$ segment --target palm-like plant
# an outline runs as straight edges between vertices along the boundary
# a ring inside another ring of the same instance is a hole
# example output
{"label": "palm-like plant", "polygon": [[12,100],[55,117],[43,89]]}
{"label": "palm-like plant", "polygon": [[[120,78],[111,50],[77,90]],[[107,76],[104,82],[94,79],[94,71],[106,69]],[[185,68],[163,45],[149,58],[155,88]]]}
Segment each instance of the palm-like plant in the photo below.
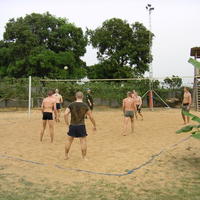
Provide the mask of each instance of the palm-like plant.
{"label": "palm-like plant", "polygon": [[185,126],[175,132],[178,134],[187,132],[191,132],[191,136],[197,139],[200,139],[200,119],[199,117],[188,112],[184,112],[186,111],[182,112],[185,113],[183,114],[192,118],[190,119],[196,122],[198,122],[198,124],[196,125],[189,125]]}

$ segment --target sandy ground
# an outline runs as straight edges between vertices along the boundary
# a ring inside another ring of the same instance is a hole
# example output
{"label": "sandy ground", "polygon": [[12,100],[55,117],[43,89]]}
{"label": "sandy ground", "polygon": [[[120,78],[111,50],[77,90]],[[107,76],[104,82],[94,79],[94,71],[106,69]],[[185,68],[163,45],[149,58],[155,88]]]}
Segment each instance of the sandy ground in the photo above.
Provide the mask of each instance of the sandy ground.
{"label": "sandy ground", "polygon": [[[41,181],[54,182],[58,181],[66,184],[74,182],[85,181],[100,179],[107,179],[113,181],[133,181],[139,183],[144,179],[149,181],[153,178],[157,179],[161,181],[165,179],[175,179],[181,172],[173,168],[182,158],[186,154],[195,156],[195,152],[200,150],[199,141],[192,138],[163,154],[152,163],[128,176],[119,178],[117,177],[88,174],[67,170],[58,169],[54,167],[55,164],[66,168],[73,168],[86,170],[90,170],[95,172],[116,173],[124,173],[129,170],[138,166],[146,161],[153,155],[187,137],[188,133],[178,135],[174,132],[181,127],[183,123],[180,114],[180,110],[176,109],[156,110],[153,112],[146,110],[143,111],[144,117],[144,121],[139,120],[135,120],[135,132],[131,134],[130,129],[127,136],[122,136],[123,118],[122,112],[117,109],[107,109],[103,110],[94,111],[94,116],[97,123],[97,132],[93,133],[91,123],[86,119],[88,131],[88,157],[89,161],[82,161],[79,140],[75,140],[72,146],[69,160],[64,160],[64,146],[67,129],[63,119],[63,112],[60,124],[55,122],[55,139],[53,144],[50,143],[48,128],[45,134],[43,142],[39,142],[39,135],[41,128],[41,114],[38,110],[32,111],[31,120],[27,120],[27,113],[23,112],[0,112],[0,154],[43,163],[48,165],[42,166],[11,159],[0,158],[0,166],[4,166],[7,173],[17,174],[17,176],[26,177],[36,182]],[[194,112],[193,113],[198,115],[198,113]]]}

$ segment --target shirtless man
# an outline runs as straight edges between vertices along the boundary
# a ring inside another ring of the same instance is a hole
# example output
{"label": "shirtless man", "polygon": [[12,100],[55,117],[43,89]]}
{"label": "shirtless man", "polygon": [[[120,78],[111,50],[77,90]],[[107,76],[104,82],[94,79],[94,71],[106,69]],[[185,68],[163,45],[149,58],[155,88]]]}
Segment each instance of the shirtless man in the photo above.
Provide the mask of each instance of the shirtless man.
{"label": "shirtless man", "polygon": [[[68,156],[71,145],[75,137],[80,139],[81,148],[82,152],[82,157],[84,160],[88,160],[86,158],[87,149],[86,138],[87,134],[85,124],[85,115],[87,115],[92,123],[93,125],[93,129],[95,132],[96,128],[96,124],[91,112],[87,104],[83,103],[83,93],[81,92],[77,92],[76,95],[76,101],[70,104],[66,110],[64,114],[64,118],[67,125],[68,126],[69,126],[69,130],[67,134],[67,138],[65,148],[65,157],[66,161],[70,157]],[[69,124],[68,117],[71,112],[71,119],[70,126]]]}
{"label": "shirtless man", "polygon": [[130,92],[127,93],[127,98],[123,99],[123,106],[122,106],[124,114],[124,130],[123,135],[126,136],[127,131],[127,127],[129,119],[131,120],[131,129],[133,133],[134,129],[134,113],[136,110],[136,106],[135,101],[132,97],[132,93]]}
{"label": "shirtless man", "polygon": [[56,100],[56,109],[58,114],[56,122],[60,122],[61,108],[61,104],[63,103],[63,99],[61,95],[60,96],[59,91],[60,90],[56,89],[54,95],[53,96]]}
{"label": "shirtless man", "polygon": [[135,96],[136,92],[134,89],[132,92],[132,95],[131,95],[134,100],[136,96],[136,94]]}
{"label": "shirtless man", "polygon": [[54,129],[53,114],[53,110],[55,114],[55,118],[57,118],[56,103],[55,98],[53,96],[54,91],[49,91],[48,93],[48,97],[44,98],[43,102],[42,103],[41,108],[43,116],[43,125],[40,136],[40,141],[42,142],[43,137],[46,127],[48,121],[50,134],[51,139],[51,143],[53,142],[54,136]]}
{"label": "shirtless man", "polygon": [[184,111],[188,112],[190,111],[190,107],[192,103],[192,100],[191,95],[188,88],[186,87],[184,87],[184,92],[182,106],[182,110],[181,114],[182,112],[182,117],[184,121],[184,125],[185,124],[189,123],[189,116],[186,117],[183,112]]}
{"label": "shirtless man", "polygon": [[137,111],[137,112],[141,117],[143,121],[143,116],[141,112],[142,100],[143,99],[139,96],[138,95],[136,91],[135,94],[135,100]]}

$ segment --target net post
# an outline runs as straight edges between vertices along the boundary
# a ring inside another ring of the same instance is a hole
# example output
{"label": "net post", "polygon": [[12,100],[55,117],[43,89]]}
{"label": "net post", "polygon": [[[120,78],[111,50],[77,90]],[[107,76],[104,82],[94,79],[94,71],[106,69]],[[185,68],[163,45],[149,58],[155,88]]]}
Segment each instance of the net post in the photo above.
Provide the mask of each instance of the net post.
{"label": "net post", "polygon": [[29,76],[29,88],[28,92],[29,90],[28,99],[28,117],[30,120],[31,114],[31,85],[32,79],[31,81],[31,76]]}

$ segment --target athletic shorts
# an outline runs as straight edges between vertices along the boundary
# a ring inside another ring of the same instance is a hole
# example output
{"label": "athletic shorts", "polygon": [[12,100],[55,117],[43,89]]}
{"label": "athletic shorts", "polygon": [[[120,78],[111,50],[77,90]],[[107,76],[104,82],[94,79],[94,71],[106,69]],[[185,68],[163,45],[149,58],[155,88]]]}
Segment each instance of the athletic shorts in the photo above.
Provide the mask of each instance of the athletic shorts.
{"label": "athletic shorts", "polygon": [[134,116],[134,112],[132,111],[125,111],[124,116],[127,117],[133,118]]}
{"label": "athletic shorts", "polygon": [[57,110],[61,109],[61,104],[60,103],[56,103],[56,108]]}
{"label": "athletic shorts", "polygon": [[137,112],[140,113],[141,113],[141,109],[140,105],[137,105]]}
{"label": "athletic shorts", "polygon": [[43,112],[43,118],[41,119],[46,120],[53,120],[53,114],[50,112]]}
{"label": "athletic shorts", "polygon": [[91,105],[87,104],[91,111],[93,110],[93,105]]}
{"label": "athletic shorts", "polygon": [[85,125],[70,125],[69,128],[69,132],[67,134],[72,137],[78,138],[82,137],[86,137],[87,135],[86,129]]}
{"label": "athletic shorts", "polygon": [[190,110],[188,102],[187,104],[183,104],[182,107],[182,113],[184,111],[189,112]]}

